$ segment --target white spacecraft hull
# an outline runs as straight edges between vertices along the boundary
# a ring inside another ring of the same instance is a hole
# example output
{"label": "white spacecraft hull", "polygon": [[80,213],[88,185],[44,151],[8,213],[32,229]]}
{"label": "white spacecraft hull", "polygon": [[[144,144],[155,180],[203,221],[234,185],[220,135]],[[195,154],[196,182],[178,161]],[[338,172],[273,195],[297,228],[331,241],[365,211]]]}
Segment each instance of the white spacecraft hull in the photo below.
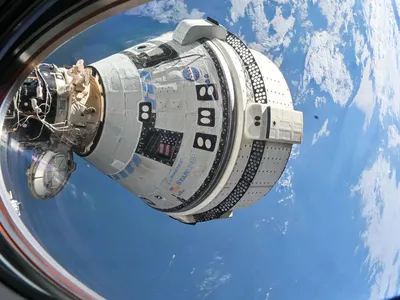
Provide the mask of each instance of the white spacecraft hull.
{"label": "white spacecraft hull", "polygon": [[[175,30],[98,61],[84,69],[82,60],[68,70],[51,65],[40,64],[31,80],[24,86],[25,92],[16,95],[15,107],[19,107],[10,118],[12,123],[16,114],[25,120],[34,116],[30,130],[20,129],[19,136],[39,134],[24,144],[32,147],[32,140],[37,140],[33,147],[46,147],[28,169],[28,183],[33,195],[39,199],[50,199],[61,190],[75,168],[71,152],[75,151],[102,172],[142,199],[151,207],[185,223],[190,224],[233,216],[231,211],[249,206],[264,197],[279,179],[287,163],[293,144],[302,142],[303,114],[294,110],[289,89],[281,72],[266,56],[249,48],[239,39],[213,20],[183,20]],[[40,166],[40,161],[47,161],[51,168]]]}
{"label": "white spacecraft hull", "polygon": [[[267,194],[282,174],[289,157],[293,143],[301,143],[302,129],[302,114],[294,111],[289,89],[283,76],[277,67],[265,56],[253,50],[249,50],[237,37],[220,30],[224,28],[203,20],[186,20],[181,23],[176,30],[128,49],[91,65],[102,79],[105,102],[105,118],[103,130],[97,146],[85,159],[156,209],[167,213],[173,217],[189,223],[209,220],[229,215],[232,210],[249,206]],[[198,34],[188,41],[187,36]]]}

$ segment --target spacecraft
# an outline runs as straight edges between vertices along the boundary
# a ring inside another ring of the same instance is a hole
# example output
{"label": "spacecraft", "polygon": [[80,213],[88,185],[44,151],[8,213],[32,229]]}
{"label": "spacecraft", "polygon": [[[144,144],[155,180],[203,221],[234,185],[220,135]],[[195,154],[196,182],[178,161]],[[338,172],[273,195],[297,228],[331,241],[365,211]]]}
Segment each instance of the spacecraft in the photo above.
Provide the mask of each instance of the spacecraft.
{"label": "spacecraft", "polygon": [[278,67],[264,55],[247,47],[241,40],[211,18],[182,20],[174,30],[88,65],[81,60],[71,67],[59,67],[53,64],[39,64],[17,92],[6,116],[8,134],[19,142],[20,147],[32,151],[32,163],[25,172],[30,191],[35,198],[44,200],[56,196],[63,188],[76,167],[73,154],[78,155],[141,199],[149,206],[183,223],[190,224],[231,217],[234,210],[245,208],[264,197],[276,183],[285,169],[293,144],[301,143],[303,132],[303,114],[294,109],[288,85]]}

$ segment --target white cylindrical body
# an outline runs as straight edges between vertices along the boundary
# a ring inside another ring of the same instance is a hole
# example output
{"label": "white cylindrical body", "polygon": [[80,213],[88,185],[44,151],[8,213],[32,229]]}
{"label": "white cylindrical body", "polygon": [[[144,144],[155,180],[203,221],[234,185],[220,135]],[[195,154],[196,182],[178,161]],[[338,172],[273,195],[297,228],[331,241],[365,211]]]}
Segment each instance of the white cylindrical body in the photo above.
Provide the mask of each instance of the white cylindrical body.
{"label": "white cylindrical body", "polygon": [[248,48],[234,36],[229,34],[226,40],[226,29],[203,20],[186,20],[181,23],[176,30],[106,58],[91,65],[97,72],[101,79],[105,102],[104,124],[99,139],[93,150],[85,159],[156,209],[167,213],[172,217],[187,223],[210,220],[226,216],[233,210],[245,207],[262,198],[278,180],[286,165],[293,143],[301,142],[302,126],[302,114],[294,111],[289,89],[279,69],[265,56]]}

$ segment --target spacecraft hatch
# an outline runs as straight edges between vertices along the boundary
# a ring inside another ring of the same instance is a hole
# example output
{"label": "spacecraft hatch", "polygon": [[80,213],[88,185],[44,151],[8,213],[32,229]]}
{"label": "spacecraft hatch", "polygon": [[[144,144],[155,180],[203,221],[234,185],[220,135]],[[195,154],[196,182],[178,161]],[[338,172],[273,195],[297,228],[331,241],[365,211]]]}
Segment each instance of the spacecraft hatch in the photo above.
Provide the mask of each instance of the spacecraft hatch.
{"label": "spacecraft hatch", "polygon": [[71,173],[75,170],[76,166],[75,162],[73,160],[72,152],[54,152],[50,150],[40,151],[39,156],[33,157],[31,165],[28,168],[26,172],[28,182],[28,186],[31,193],[35,198],[43,200],[51,198],[57,195],[63,188],[66,184],[69,178]]}
{"label": "spacecraft hatch", "polygon": [[189,224],[231,217],[234,210],[245,208],[264,197],[279,179],[285,168],[293,145],[302,141],[303,129],[303,114],[294,109],[288,85],[278,67],[263,54],[247,47],[240,39],[213,20],[198,19],[181,21],[175,30],[85,66],[81,59],[71,67],[61,67],[51,64],[40,64],[19,89],[7,114],[9,134],[27,149],[35,149],[31,164],[26,172],[29,189],[36,199],[50,199],[62,190],[76,166],[73,159],[73,153],[79,155],[109,177],[139,197],[149,206],[181,222]]}

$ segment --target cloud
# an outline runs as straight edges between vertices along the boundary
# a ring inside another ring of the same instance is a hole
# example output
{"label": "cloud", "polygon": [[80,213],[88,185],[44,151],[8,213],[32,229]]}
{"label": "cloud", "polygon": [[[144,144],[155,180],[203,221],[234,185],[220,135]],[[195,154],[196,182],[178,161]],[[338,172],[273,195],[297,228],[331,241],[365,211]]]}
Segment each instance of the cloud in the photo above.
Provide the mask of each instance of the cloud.
{"label": "cloud", "polygon": [[[255,228],[259,228],[261,224],[262,223],[263,223],[267,220],[264,218],[260,221],[255,223]],[[269,223],[269,221],[266,222]]]}
{"label": "cloud", "polygon": [[173,254],[171,259],[169,263],[169,267],[171,267],[172,264],[176,256],[177,255]]}
{"label": "cloud", "polygon": [[[388,0],[381,0],[377,6],[375,1],[371,0],[362,2],[363,6],[362,13],[362,24],[367,24],[366,29],[365,42],[367,45],[363,47],[362,54],[366,61],[363,66],[362,83],[355,100],[357,107],[366,114],[366,128],[369,124],[372,114],[376,106],[379,110],[379,118],[382,125],[386,115],[400,119],[400,86],[397,79],[400,78],[400,58],[398,54],[400,51],[400,37],[399,24],[396,24],[396,19],[393,5],[394,1]],[[353,38],[357,40],[357,33],[355,32]],[[359,47],[357,52],[360,53]]]}
{"label": "cloud", "polygon": [[369,124],[374,111],[375,105],[375,100],[373,88],[373,83],[371,77],[372,73],[371,72],[371,62],[367,61],[366,65],[363,70],[362,75],[361,83],[353,102],[357,107],[360,110],[365,114],[365,118],[363,128],[364,131],[366,131]]}
{"label": "cloud", "polygon": [[312,146],[313,145],[322,137],[326,137],[330,135],[330,131],[327,129],[328,123],[328,119],[326,119],[322,127],[321,128],[318,133],[314,134],[312,142]]}
{"label": "cloud", "polygon": [[399,146],[400,146],[400,133],[398,129],[395,125],[391,125],[388,129],[388,147],[391,148],[395,148]]}
{"label": "cloud", "polygon": [[291,153],[289,158],[289,162],[290,161],[294,160],[298,158],[300,154],[300,146],[301,148],[300,144],[294,144],[292,147]]}
{"label": "cloud", "polygon": [[[276,12],[272,20],[268,20],[265,14],[264,4],[263,0],[253,0],[247,7],[247,14],[252,23],[252,28],[256,36],[256,41],[252,46],[259,49],[261,48],[266,51],[282,46],[286,48],[290,45],[293,35],[294,35],[293,30],[295,19],[292,14],[285,19],[282,14],[282,10],[280,6],[276,6]],[[271,28],[275,30],[271,35]]]}
{"label": "cloud", "polygon": [[[290,200],[292,203],[294,202],[295,194],[292,184],[294,173],[293,169],[290,163],[298,158],[300,154],[300,149],[301,145],[295,144],[292,148],[291,154],[289,158],[288,164],[278,181],[275,188],[278,193],[282,194],[282,196],[278,202],[278,203],[282,203],[288,201],[286,200]],[[265,221],[265,219],[262,220]]]}
{"label": "cloud", "polygon": [[215,254],[213,260],[208,264],[208,268],[203,273],[204,277],[202,281],[198,286],[200,293],[197,297],[201,299],[205,299],[213,292],[218,288],[223,285],[229,282],[231,278],[231,273],[225,272],[223,270],[224,262],[222,257],[216,253]]}
{"label": "cloud", "polygon": [[71,183],[68,180],[67,185],[67,186],[71,194],[76,198],[77,196],[77,188],[75,184]]}
{"label": "cloud", "polygon": [[300,11],[300,16],[305,18],[306,14],[307,2],[305,1],[291,0],[275,0],[275,2],[282,4],[291,2],[293,8],[290,15],[286,18],[283,17],[282,8],[278,5],[275,6],[275,14],[273,18],[269,20],[265,13],[264,0],[229,0],[231,4],[230,15],[226,20],[232,25],[247,14],[252,24],[252,28],[256,36],[256,41],[252,42],[250,47],[262,52],[267,52],[272,49],[277,49],[281,46],[286,48],[289,46],[294,35],[293,26],[294,28],[295,18],[293,15],[295,9]]}
{"label": "cloud", "polygon": [[274,36],[275,40],[275,43],[279,43],[281,44],[286,48],[288,47],[290,43],[293,36],[293,32],[292,31],[294,25],[295,19],[292,14],[288,18],[284,18],[282,14],[282,10],[281,7],[277,6],[276,9],[276,13],[274,17],[271,22],[271,24],[276,33]]}
{"label": "cloud", "polygon": [[278,202],[279,203],[287,202],[289,199],[292,203],[294,202],[295,192],[292,186],[292,181],[294,174],[294,173],[291,166],[285,168],[285,170],[280,178],[277,183],[276,190],[278,193],[282,194],[282,196]]}
{"label": "cloud", "polygon": [[314,32],[306,41],[302,43],[309,45],[306,56],[301,91],[303,93],[307,93],[309,89],[309,84],[313,81],[319,86],[321,90],[330,94],[334,102],[344,107],[351,96],[353,88],[353,84],[350,73],[345,66],[343,54],[339,50],[339,44],[341,43],[341,39],[336,35],[331,32],[325,31]]}
{"label": "cloud", "polygon": [[285,220],[283,227],[282,225],[282,229],[281,233],[282,235],[286,235],[288,227],[288,223],[290,222],[286,221]]}
{"label": "cloud", "polygon": [[248,45],[248,47],[257,51],[262,52],[264,51],[264,47],[260,44],[256,42],[250,42]]}
{"label": "cloud", "polygon": [[317,96],[315,99],[315,100],[314,104],[317,109],[319,107],[326,103],[326,99],[325,97],[321,97]]}
{"label": "cloud", "polygon": [[338,0],[325,0],[317,2],[320,8],[321,12],[326,18],[328,22],[328,28],[335,33],[339,33],[344,26],[344,30],[347,31],[348,26],[353,20],[353,8],[356,0],[336,1]]}
{"label": "cloud", "polygon": [[291,184],[293,173],[291,165],[290,167],[286,168],[284,172],[278,181],[277,186],[277,190],[279,193],[286,192],[292,189],[292,182]]}
{"label": "cloud", "polygon": [[236,23],[237,22],[239,18],[244,17],[246,7],[250,4],[251,0],[230,0],[231,4],[230,15],[232,22]]}
{"label": "cloud", "polygon": [[190,19],[203,18],[205,13],[200,11],[197,9],[193,9],[189,12],[186,4],[181,0],[160,0],[156,1],[153,1],[149,3],[132,9],[125,12],[125,14],[132,15],[136,15],[150,17],[156,20],[161,23],[177,23],[183,19]]}
{"label": "cloud", "polygon": [[82,193],[82,200],[87,201],[89,204],[92,210],[96,210],[96,203],[91,195],[84,191]]}
{"label": "cloud", "polygon": [[360,31],[354,28],[353,29],[353,35],[355,51],[357,63],[358,65],[364,60],[364,56],[365,42],[364,35],[361,34]]}
{"label": "cloud", "polygon": [[361,212],[366,224],[366,228],[362,234],[363,243],[368,252],[365,263],[369,268],[370,279],[373,283],[370,290],[370,300],[383,299],[392,296],[398,291],[397,285],[400,274],[400,239],[396,238],[399,234],[400,222],[400,188],[396,176],[396,172],[389,160],[385,159],[381,153],[371,167],[364,170],[360,177],[357,185],[351,188],[352,196],[359,195],[361,199]]}

